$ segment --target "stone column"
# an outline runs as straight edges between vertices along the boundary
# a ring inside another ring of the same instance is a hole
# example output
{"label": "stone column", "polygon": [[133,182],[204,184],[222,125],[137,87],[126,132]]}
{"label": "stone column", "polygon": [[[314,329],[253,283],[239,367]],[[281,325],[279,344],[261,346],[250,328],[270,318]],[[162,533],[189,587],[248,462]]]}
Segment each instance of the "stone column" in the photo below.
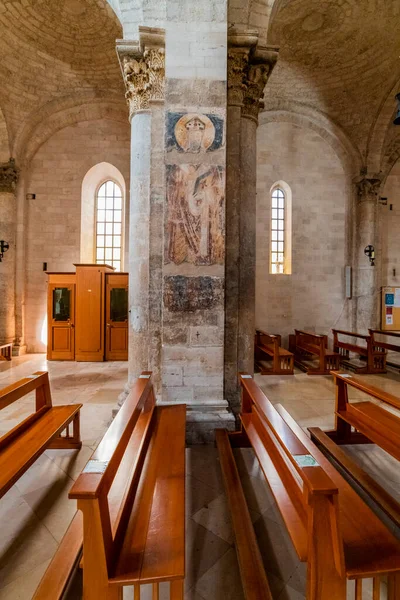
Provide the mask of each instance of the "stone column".
{"label": "stone column", "polygon": [[0,342],[15,342],[15,279],[16,257],[16,201],[15,194],[18,177],[18,171],[12,158],[8,163],[3,163],[0,167],[0,212],[1,216],[0,225],[0,240],[7,242],[9,246],[9,250],[5,252],[0,267]]}
{"label": "stone column", "polygon": [[234,31],[229,35],[228,70],[228,89],[227,160],[229,166],[227,177],[227,233],[225,341],[225,395],[235,411],[239,405],[239,392],[237,380],[237,372],[242,371],[253,373],[254,351],[255,305],[256,188],[256,138],[259,112],[263,106],[262,102],[265,86],[278,58],[278,47],[258,47],[258,35],[257,31],[238,32]]}
{"label": "stone column", "polygon": [[26,353],[25,332],[25,287],[26,265],[25,251],[26,243],[26,178],[26,165],[22,167],[19,177],[16,193],[16,258],[15,281],[15,336],[14,355],[21,355]]}
{"label": "stone column", "polygon": [[136,42],[121,40],[117,42],[117,50],[127,91],[126,96],[128,102],[131,127],[131,178],[130,201],[129,266],[129,379],[127,389],[120,399],[124,399],[131,383],[143,370],[152,370],[156,394],[160,393],[161,311],[161,264],[163,224],[162,217],[162,207],[164,191],[163,145],[165,59],[164,29],[139,27],[140,40]]}
{"label": "stone column", "polygon": [[[355,243],[355,266],[356,330],[362,333],[367,332],[368,328],[375,328],[379,326],[380,318],[379,314],[381,279],[381,260],[378,219],[378,201],[381,184],[380,178],[369,178],[365,177],[356,182],[356,220]],[[364,248],[369,245],[373,245],[375,249],[375,264],[373,267],[364,252]]]}

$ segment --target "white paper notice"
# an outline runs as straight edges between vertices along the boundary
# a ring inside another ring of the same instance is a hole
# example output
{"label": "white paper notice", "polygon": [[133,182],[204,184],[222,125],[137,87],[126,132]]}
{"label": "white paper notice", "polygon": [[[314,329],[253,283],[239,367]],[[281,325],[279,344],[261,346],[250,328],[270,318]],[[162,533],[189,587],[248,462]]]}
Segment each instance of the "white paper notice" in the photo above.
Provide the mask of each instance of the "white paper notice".
{"label": "white paper notice", "polygon": [[400,307],[400,288],[396,288],[398,289],[395,289],[394,303],[394,307]]}
{"label": "white paper notice", "polygon": [[393,325],[393,315],[386,315],[386,325]]}

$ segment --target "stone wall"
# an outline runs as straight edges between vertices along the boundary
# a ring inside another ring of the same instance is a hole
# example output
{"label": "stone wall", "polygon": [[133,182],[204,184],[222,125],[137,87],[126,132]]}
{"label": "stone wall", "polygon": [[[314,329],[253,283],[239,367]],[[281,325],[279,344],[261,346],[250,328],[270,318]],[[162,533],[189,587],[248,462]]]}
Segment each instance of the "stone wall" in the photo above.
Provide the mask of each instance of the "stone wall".
{"label": "stone wall", "polygon": [[[281,334],[285,339],[296,328],[327,334],[333,326],[344,328],[350,326],[348,315],[350,308],[345,300],[344,287],[344,270],[347,252],[346,215],[351,215],[347,208],[348,198],[347,179],[339,159],[328,143],[316,133],[293,123],[273,122],[258,126],[257,220],[256,312],[256,326],[272,333]],[[270,189],[280,179],[289,184],[292,194],[292,275],[269,275],[270,220]]]}
{"label": "stone wall", "polygon": [[[397,161],[386,181],[382,194],[383,197],[387,197],[387,206],[380,206],[379,209],[381,229],[381,233],[380,237],[382,246],[382,286],[400,286],[400,161]],[[397,271],[393,275],[393,269]],[[389,209],[392,204],[392,210]]]}
{"label": "stone wall", "polygon": [[47,279],[42,269],[45,261],[49,271],[74,271],[73,263],[80,263],[81,211],[81,191],[83,178],[91,167],[103,161],[111,163],[121,171],[129,190],[130,130],[128,120],[125,124],[105,120],[100,121],[82,122],[74,126],[67,127],[56,133],[41,146],[31,163],[26,192],[36,194],[36,199],[27,201],[26,264],[26,340],[28,352],[45,352],[47,340],[46,320],[47,286]]}

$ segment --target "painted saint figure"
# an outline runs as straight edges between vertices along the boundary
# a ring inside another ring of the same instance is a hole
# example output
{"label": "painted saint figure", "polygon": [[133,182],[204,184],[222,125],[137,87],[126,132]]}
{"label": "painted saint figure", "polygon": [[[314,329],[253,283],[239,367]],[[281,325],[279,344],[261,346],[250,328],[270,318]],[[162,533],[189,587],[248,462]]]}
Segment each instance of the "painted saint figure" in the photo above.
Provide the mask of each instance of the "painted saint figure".
{"label": "painted saint figure", "polygon": [[199,117],[195,117],[186,123],[185,127],[188,133],[187,138],[187,142],[185,148],[184,148],[186,152],[190,152],[197,153],[202,149],[202,145],[205,129],[205,124]]}
{"label": "painted saint figure", "polygon": [[200,165],[186,165],[171,165],[167,167],[168,176],[167,180],[168,210],[167,262],[171,261],[178,265],[185,262],[201,265],[223,264],[224,258],[224,169],[218,166]]}

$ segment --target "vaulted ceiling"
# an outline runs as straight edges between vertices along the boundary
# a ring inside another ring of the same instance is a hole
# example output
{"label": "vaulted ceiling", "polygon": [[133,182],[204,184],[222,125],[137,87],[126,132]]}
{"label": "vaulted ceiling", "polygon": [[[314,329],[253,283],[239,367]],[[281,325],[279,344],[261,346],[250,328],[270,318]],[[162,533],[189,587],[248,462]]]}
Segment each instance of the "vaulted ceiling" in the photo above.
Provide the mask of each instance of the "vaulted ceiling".
{"label": "vaulted ceiling", "polygon": [[[331,119],[345,134],[365,159],[375,123],[389,129],[381,139],[396,139],[397,131],[391,131],[391,115],[381,124],[377,120],[384,106],[387,114],[388,98],[400,80],[400,2],[395,0],[229,0],[229,25],[259,29],[261,43],[280,44],[280,58],[266,89],[266,110],[294,106],[315,110]],[[18,136],[20,146],[28,133],[21,134],[22,129],[57,110],[93,100],[114,102],[124,110],[124,89],[115,51],[115,39],[122,37],[122,28],[115,11],[123,16],[128,14],[129,2],[120,0],[3,0],[0,5],[0,104],[7,126],[11,151]],[[141,12],[153,10],[158,0],[140,0]]]}
{"label": "vaulted ceiling", "polygon": [[[311,107],[326,115],[342,128],[364,158],[367,153],[367,148],[374,124],[389,94],[400,79],[400,2],[396,0],[276,0],[269,22],[268,43],[280,45],[280,58],[267,87],[266,96],[266,109],[278,108],[283,105],[294,105]],[[396,103],[393,97],[393,112]]]}
{"label": "vaulted ceiling", "polygon": [[0,104],[6,120],[11,144],[26,120],[33,119],[40,109],[49,102],[65,102],[65,98],[93,96],[116,98],[123,103],[124,89],[115,49],[115,39],[122,37],[122,29],[114,12],[106,0],[4,0],[0,9]]}

